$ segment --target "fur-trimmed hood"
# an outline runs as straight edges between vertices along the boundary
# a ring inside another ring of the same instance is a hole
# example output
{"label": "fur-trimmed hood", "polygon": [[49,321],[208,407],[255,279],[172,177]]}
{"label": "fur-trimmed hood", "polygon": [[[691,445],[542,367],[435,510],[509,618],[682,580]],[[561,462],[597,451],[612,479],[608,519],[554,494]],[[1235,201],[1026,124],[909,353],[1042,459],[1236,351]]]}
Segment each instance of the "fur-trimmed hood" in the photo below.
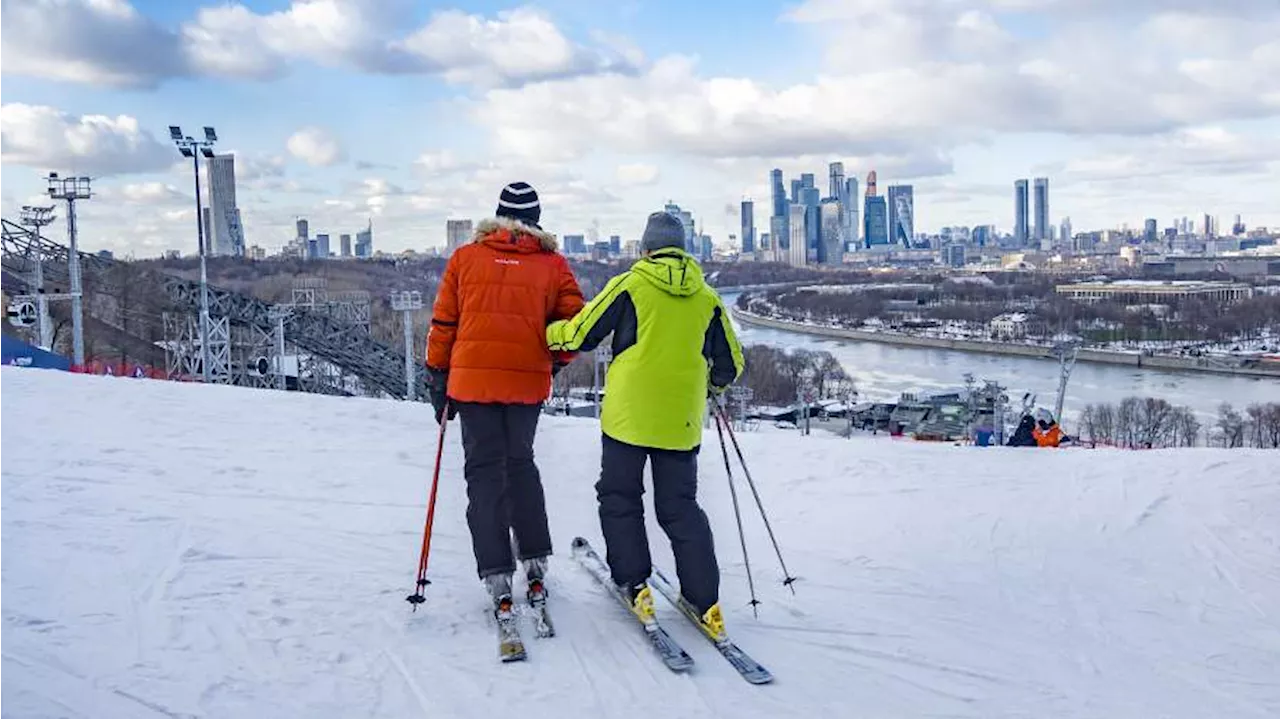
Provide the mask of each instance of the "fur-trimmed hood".
{"label": "fur-trimmed hood", "polygon": [[480,221],[475,230],[472,242],[482,242],[502,231],[506,231],[514,235],[523,234],[536,239],[544,250],[551,252],[558,252],[558,244],[554,236],[540,229],[522,223],[513,219],[505,217],[495,217],[486,219]]}

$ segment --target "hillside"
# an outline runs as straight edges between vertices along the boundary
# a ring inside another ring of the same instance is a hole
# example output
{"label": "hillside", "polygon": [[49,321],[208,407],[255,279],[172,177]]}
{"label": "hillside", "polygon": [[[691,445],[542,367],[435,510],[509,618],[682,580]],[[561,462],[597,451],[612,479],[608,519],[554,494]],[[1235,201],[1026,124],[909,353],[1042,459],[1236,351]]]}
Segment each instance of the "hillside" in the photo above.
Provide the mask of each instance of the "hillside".
{"label": "hillside", "polygon": [[[2,380],[3,715],[18,717],[486,717],[517,712],[568,717],[1272,717],[1280,714],[1280,513],[1275,453],[1251,450],[1110,451],[985,449],[760,432],[741,437],[791,570],[802,577],[794,597],[784,590],[759,517],[748,516],[749,546],[763,605],[753,620],[719,449],[711,436],[703,454],[702,497],[716,532],[729,631],[778,678],[764,688],[747,685],[660,600],[660,617],[698,661],[690,676],[674,676],[659,664],[619,610],[567,556],[575,533],[600,543],[592,485],[598,469],[598,427],[591,420],[544,418],[538,442],[557,552],[549,582],[559,637],[536,641],[528,630],[529,662],[500,666],[470,554],[457,431],[448,436],[427,603],[413,614],[403,597],[412,589],[436,428],[423,405],[75,375],[4,367]],[[649,515],[656,561],[671,566],[664,539]]]}

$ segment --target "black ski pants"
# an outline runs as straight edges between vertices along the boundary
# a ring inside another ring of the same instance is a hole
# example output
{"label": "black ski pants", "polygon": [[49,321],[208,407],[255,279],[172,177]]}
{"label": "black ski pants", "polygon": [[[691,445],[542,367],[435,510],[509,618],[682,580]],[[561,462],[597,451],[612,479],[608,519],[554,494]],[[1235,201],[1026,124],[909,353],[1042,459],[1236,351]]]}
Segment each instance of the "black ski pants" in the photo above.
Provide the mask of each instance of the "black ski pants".
{"label": "black ski pants", "polygon": [[613,580],[620,585],[633,586],[650,577],[652,564],[645,525],[643,499],[645,462],[651,462],[655,510],[658,522],[671,543],[682,595],[702,614],[718,601],[719,573],[712,534],[706,515],[697,503],[697,448],[686,451],[664,450],[631,445],[602,434],[602,472],[596,487],[601,525]]}
{"label": "black ski pants", "polygon": [[478,573],[481,578],[494,574],[512,574],[515,568],[511,538],[513,530],[521,560],[549,556],[552,552],[543,488],[534,458],[534,441],[541,405],[455,403],[459,412],[465,460],[464,469],[468,498],[467,516]]}

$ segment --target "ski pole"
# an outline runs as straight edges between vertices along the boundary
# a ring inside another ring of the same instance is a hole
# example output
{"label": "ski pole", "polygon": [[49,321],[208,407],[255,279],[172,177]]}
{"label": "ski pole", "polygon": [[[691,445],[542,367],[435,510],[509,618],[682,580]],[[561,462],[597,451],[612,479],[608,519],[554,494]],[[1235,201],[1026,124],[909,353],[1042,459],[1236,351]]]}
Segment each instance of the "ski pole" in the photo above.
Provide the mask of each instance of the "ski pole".
{"label": "ski pole", "polygon": [[[715,408],[717,419],[725,425],[749,486],[759,509],[770,539],[785,576],[783,583],[795,594],[793,583],[799,578],[792,575],[787,568],[774,533],[759,494],[733,430],[720,405],[716,403]],[[721,440],[723,446],[723,436]],[[728,462],[726,454],[726,463]]]}
{"label": "ski pole", "polygon": [[730,490],[737,528],[745,564],[751,599],[750,604],[753,610],[753,615],[758,618],[758,612],[757,607],[760,603],[756,596],[753,579],[737,496],[730,461],[722,428],[720,414],[715,414],[715,420]]}
{"label": "ski pole", "polygon": [[423,537],[415,587],[417,591],[406,598],[413,606],[415,612],[419,604],[425,602],[424,589],[430,582],[426,577],[438,486],[441,469],[443,448],[449,411],[448,400],[440,417],[437,449],[434,473],[429,498]]}

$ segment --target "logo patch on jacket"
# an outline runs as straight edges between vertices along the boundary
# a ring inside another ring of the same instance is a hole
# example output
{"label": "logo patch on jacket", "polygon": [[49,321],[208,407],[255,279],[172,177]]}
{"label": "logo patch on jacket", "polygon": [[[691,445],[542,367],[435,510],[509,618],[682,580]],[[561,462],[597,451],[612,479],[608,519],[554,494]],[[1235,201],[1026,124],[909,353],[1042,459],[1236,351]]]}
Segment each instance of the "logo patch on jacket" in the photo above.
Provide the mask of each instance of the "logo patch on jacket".
{"label": "logo patch on jacket", "polygon": [[513,265],[521,265],[520,261],[512,259],[495,258],[495,262],[500,264]]}

